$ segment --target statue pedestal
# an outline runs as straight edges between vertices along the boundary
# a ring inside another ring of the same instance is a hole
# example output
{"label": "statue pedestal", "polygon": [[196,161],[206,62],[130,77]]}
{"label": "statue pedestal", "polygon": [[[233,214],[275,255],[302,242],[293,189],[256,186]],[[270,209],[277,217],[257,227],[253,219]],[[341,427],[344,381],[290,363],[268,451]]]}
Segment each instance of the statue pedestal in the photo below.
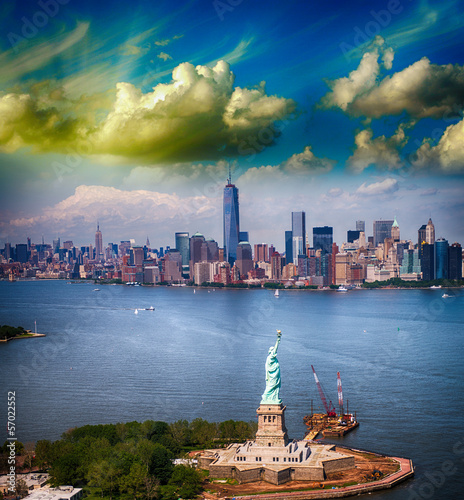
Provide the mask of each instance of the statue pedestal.
{"label": "statue pedestal", "polygon": [[256,443],[258,446],[269,447],[285,447],[288,443],[288,439],[287,430],[285,426],[285,421],[284,414],[286,407],[281,404],[261,404],[257,410],[258,418],[258,430],[256,434]]}

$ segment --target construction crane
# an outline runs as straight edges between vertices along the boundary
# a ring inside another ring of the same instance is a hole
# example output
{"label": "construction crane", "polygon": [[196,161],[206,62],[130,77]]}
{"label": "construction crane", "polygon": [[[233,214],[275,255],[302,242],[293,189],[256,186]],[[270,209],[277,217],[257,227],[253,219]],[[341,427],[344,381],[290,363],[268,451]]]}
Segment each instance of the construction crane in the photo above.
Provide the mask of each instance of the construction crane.
{"label": "construction crane", "polygon": [[336,417],[337,415],[334,407],[333,406],[331,401],[330,400],[328,405],[327,401],[324,393],[316,373],[314,368],[312,364],[311,366],[319,393],[321,399],[325,409],[328,417]]}
{"label": "construction crane", "polygon": [[338,400],[340,412],[340,415],[343,416],[343,399],[342,386],[341,381],[340,372],[337,372],[337,382],[338,396]]}

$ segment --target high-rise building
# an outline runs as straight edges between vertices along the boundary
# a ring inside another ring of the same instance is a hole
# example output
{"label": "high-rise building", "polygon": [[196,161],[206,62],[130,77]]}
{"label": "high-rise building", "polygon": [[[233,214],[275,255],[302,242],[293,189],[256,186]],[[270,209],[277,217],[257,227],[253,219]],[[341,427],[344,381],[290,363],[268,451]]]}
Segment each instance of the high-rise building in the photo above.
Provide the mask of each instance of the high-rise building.
{"label": "high-rise building", "polygon": [[458,243],[453,243],[448,250],[448,278],[454,280],[458,280],[462,279],[462,246]]}
{"label": "high-rise building", "polygon": [[400,240],[400,229],[395,215],[391,230],[391,236],[394,242],[399,242]]}
{"label": "high-rise building", "polygon": [[28,261],[28,257],[27,244],[16,244],[16,261],[22,263],[27,263]]}
{"label": "high-rise building", "polygon": [[201,262],[201,251],[202,245],[205,241],[204,236],[197,231],[190,239],[190,243],[189,250],[190,258],[189,262],[190,276],[192,279],[194,276],[194,268],[195,264]]}
{"label": "high-rise building", "polygon": [[378,220],[373,222],[373,228],[374,246],[377,247],[381,243],[383,243],[386,238],[391,238],[391,229],[394,222],[393,220]]}
{"label": "high-rise building", "polygon": [[292,231],[285,231],[285,256],[286,262],[287,264],[292,263],[293,263],[293,254],[292,249],[293,251],[292,235]]}
{"label": "high-rise building", "polygon": [[348,230],[347,233],[347,241],[348,243],[352,243],[356,240],[359,239],[360,233],[360,231],[358,230]]}
{"label": "high-rise building", "polygon": [[252,249],[250,243],[246,241],[238,243],[237,250],[237,255],[236,264],[239,269],[241,278],[246,280],[248,272],[252,270],[253,266],[252,255]]}
{"label": "high-rise building", "polygon": [[306,255],[306,234],[305,215],[305,211],[299,212],[292,212],[292,251],[293,263],[298,266],[298,255]]}
{"label": "high-rise building", "polygon": [[208,238],[202,243],[201,250],[201,261],[205,261],[212,262],[219,260],[219,248],[217,243],[213,238]]}
{"label": "high-rise building", "polygon": [[421,226],[418,231],[418,244],[419,254],[419,258],[422,259],[422,244],[426,242],[426,228],[427,226],[425,224]]}
{"label": "high-rise building", "polygon": [[268,245],[264,243],[260,243],[262,244],[255,244],[254,247],[254,261],[257,262],[269,262],[269,258]]}
{"label": "high-rise building", "polygon": [[224,241],[225,257],[226,261],[233,265],[236,258],[236,251],[239,240],[239,235],[240,231],[239,226],[239,197],[238,190],[231,181],[230,168],[228,182],[224,189],[223,204],[223,229]]}
{"label": "high-rise building", "polygon": [[103,252],[102,234],[99,228],[99,223],[97,223],[97,229],[95,235],[95,260],[101,260]]}
{"label": "high-rise building", "polygon": [[359,220],[357,221],[356,222],[356,231],[365,232],[365,221]]}
{"label": "high-rise building", "polygon": [[423,243],[422,248],[422,254],[421,263],[422,279],[427,281],[435,279],[435,273],[434,250],[434,244]]}
{"label": "high-rise building", "polygon": [[327,254],[331,253],[333,241],[333,228],[328,226],[322,227],[313,227],[313,246],[314,250],[318,250],[318,249],[322,250],[322,254]]}
{"label": "high-rise building", "polygon": [[271,265],[271,279],[277,280],[281,280],[282,266],[282,262],[280,254],[278,252],[274,252],[272,256],[270,257]]}
{"label": "high-rise building", "polygon": [[443,238],[439,238],[439,239],[435,241],[435,279],[448,279],[448,249],[449,245],[447,240]]}
{"label": "high-rise building", "polygon": [[189,245],[189,232],[175,232],[175,241],[176,249],[180,252],[182,259],[182,273],[185,278],[189,273],[189,262],[190,258]]}
{"label": "high-rise building", "polygon": [[143,247],[139,246],[134,246],[130,248],[130,256],[129,265],[134,266],[142,266],[144,258],[144,254]]}
{"label": "high-rise building", "polygon": [[61,245],[59,236],[57,239],[53,240],[53,253],[58,253],[58,251]]}
{"label": "high-rise building", "polygon": [[239,234],[239,242],[249,242],[249,235],[248,231],[240,231]]}
{"label": "high-rise building", "polygon": [[426,226],[426,242],[429,244],[433,245],[435,242],[435,229],[432,221],[430,217],[429,220]]}

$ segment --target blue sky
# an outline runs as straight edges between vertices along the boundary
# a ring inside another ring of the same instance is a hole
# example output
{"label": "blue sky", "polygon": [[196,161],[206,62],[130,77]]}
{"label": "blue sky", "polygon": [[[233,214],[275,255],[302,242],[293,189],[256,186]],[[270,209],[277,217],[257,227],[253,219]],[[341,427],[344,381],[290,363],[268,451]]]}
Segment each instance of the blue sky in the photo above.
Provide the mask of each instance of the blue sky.
{"label": "blue sky", "polygon": [[459,1],[421,2],[401,0],[312,3],[299,1],[257,3],[246,0],[183,2],[86,2],[47,0],[4,3],[0,9],[1,34],[0,115],[0,156],[2,209],[0,219],[0,243],[57,238],[72,239],[77,245],[91,242],[98,219],[105,243],[132,238],[142,244],[148,235],[153,246],[174,245],[174,231],[201,232],[222,242],[222,190],[230,164],[240,195],[241,229],[249,231],[251,243],[268,242],[283,250],[284,230],[290,229],[291,211],[306,210],[309,234],[315,225],[333,225],[336,242],[342,243],[357,219],[366,220],[367,233],[371,235],[373,219],[397,217],[403,238],[417,240],[417,229],[432,216],[438,236],[464,243],[463,205],[464,143],[464,15]]}

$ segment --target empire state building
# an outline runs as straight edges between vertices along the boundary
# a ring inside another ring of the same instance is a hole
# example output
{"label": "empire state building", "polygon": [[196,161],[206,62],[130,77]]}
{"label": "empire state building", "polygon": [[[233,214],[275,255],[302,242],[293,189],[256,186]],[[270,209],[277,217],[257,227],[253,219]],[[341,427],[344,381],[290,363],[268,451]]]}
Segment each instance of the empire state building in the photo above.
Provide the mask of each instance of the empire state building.
{"label": "empire state building", "polygon": [[237,257],[237,248],[239,241],[239,201],[238,190],[231,181],[230,168],[229,171],[229,176],[227,184],[224,189],[223,204],[223,220],[224,242],[224,259],[229,262],[232,267]]}

